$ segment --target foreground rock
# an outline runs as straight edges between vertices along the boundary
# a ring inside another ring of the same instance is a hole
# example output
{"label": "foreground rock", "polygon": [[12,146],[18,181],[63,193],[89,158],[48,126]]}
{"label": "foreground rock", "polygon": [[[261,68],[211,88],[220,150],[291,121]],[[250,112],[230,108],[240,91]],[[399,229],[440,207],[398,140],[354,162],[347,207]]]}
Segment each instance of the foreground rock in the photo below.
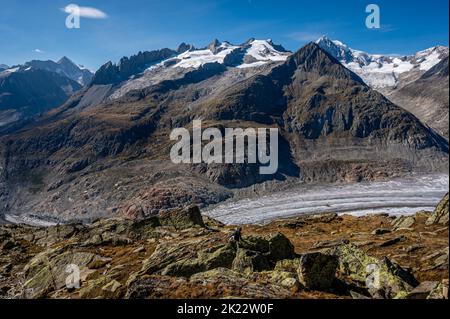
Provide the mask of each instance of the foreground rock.
{"label": "foreground rock", "polygon": [[[243,228],[243,240],[238,243],[228,240],[233,228],[202,216],[195,206],[144,219],[120,219],[100,220],[88,225],[62,225],[46,228],[11,225],[0,225],[0,297],[5,298],[359,298],[421,298],[448,298],[448,225],[426,222],[435,214],[422,212],[408,218],[394,219],[384,215],[377,215],[361,217],[341,216],[297,218],[259,226],[248,225]],[[397,227],[406,222],[409,227]],[[445,215],[444,207],[439,213]]]}
{"label": "foreground rock", "polygon": [[444,225],[448,225],[449,223],[449,195],[447,192],[447,194],[438,205],[433,213],[428,219],[426,223],[428,225],[439,224]]}

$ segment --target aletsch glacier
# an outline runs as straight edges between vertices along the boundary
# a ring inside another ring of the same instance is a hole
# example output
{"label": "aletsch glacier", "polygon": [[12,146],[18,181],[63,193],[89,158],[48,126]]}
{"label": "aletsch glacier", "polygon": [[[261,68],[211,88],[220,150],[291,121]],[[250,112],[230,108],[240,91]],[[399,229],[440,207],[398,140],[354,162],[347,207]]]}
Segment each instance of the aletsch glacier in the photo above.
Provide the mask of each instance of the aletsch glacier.
{"label": "aletsch glacier", "polygon": [[289,191],[278,192],[262,197],[226,202],[205,210],[204,214],[227,224],[264,224],[273,220],[286,218],[306,214],[330,212],[360,215],[378,213],[387,213],[393,215],[404,215],[413,214],[421,210],[432,211],[449,189],[449,176],[445,174],[398,178],[383,182],[365,182],[348,184],[318,185],[313,186],[309,185],[301,186]]}

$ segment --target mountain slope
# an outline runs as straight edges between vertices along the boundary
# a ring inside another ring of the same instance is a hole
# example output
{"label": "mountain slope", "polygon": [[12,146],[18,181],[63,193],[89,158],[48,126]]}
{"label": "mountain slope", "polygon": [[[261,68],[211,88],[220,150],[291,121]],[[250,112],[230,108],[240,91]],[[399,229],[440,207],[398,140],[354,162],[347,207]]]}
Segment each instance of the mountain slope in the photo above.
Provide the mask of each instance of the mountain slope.
{"label": "mountain slope", "polygon": [[3,70],[0,69],[0,126],[1,130],[6,131],[21,127],[20,123],[51,109],[61,105],[64,102],[84,85],[89,84],[92,79],[93,75],[90,71],[82,67],[78,66],[66,57],[64,57],[57,62],[49,60],[45,61],[35,60]]}
{"label": "mountain slope", "polygon": [[[79,104],[96,90],[114,90],[114,85],[94,85],[79,92],[63,105],[17,133],[0,137],[0,205],[5,213],[26,214],[63,220],[84,219],[121,214],[131,217],[148,216],[162,210],[194,203],[204,206],[219,202],[233,195],[240,188],[254,185],[267,180],[290,180],[306,182],[372,180],[405,174],[448,170],[448,142],[423,125],[411,114],[398,107],[369,87],[360,78],[315,44],[309,44],[284,60],[249,68],[240,68],[217,62],[203,64],[197,68],[164,67],[160,74],[146,72],[142,87],[128,90],[118,97],[84,108]],[[169,139],[170,132],[177,127],[190,127],[193,119],[202,119],[204,127],[275,127],[279,128],[279,172],[273,175],[259,175],[258,164],[173,164],[168,156],[174,142]]]}
{"label": "mountain slope", "polygon": [[387,95],[387,97],[397,104],[414,114],[428,125],[436,130],[448,139],[449,134],[449,58],[448,55],[446,58],[426,72],[417,80],[408,84],[401,88]]}
{"label": "mountain slope", "polygon": [[60,105],[66,101],[66,99],[82,87],[78,83],[68,78],[55,73],[40,69],[32,68],[28,70],[23,70],[17,69],[9,69],[0,73],[0,127],[20,120],[32,117],[38,114]]}

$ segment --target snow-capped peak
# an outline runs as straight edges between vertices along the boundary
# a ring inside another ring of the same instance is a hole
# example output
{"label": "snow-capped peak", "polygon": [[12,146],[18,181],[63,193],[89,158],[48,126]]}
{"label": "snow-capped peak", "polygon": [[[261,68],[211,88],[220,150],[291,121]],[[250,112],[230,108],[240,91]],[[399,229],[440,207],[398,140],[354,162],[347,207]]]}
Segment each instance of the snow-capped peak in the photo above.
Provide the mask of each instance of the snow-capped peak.
{"label": "snow-capped peak", "polygon": [[[169,60],[178,60],[179,62],[174,65],[174,67],[189,68],[198,68],[203,65],[207,63],[224,63],[224,58],[234,50],[239,48],[238,46],[234,46],[226,42],[222,42],[213,49],[212,47],[203,49],[186,51],[187,52],[182,53],[176,57]],[[169,61],[167,60],[162,63],[167,62]]]}
{"label": "snow-capped peak", "polygon": [[414,55],[406,56],[371,54],[359,50],[355,50],[338,40],[332,40],[325,36],[323,36],[316,41],[316,43],[348,68],[359,75],[369,86],[379,89],[390,87],[395,87],[398,85],[400,76],[404,76],[409,72],[416,72],[419,74],[428,70],[441,61],[443,57],[448,56],[449,51],[448,47],[437,46],[418,52]]}
{"label": "snow-capped peak", "polygon": [[189,50],[186,50],[178,55],[151,67],[150,70],[154,70],[163,67],[198,68],[207,63],[216,63],[225,64],[227,56],[231,62],[226,66],[241,68],[254,67],[268,63],[273,62],[283,61],[287,59],[289,53],[280,46],[274,45],[271,40],[261,40],[251,39],[241,45],[234,45],[227,41],[220,42],[217,38],[205,48],[200,49],[196,49],[192,46]]}
{"label": "snow-capped peak", "polygon": [[247,50],[247,54],[259,61],[286,61],[287,55],[275,49],[273,45],[271,40],[254,40],[250,43],[250,47]]}

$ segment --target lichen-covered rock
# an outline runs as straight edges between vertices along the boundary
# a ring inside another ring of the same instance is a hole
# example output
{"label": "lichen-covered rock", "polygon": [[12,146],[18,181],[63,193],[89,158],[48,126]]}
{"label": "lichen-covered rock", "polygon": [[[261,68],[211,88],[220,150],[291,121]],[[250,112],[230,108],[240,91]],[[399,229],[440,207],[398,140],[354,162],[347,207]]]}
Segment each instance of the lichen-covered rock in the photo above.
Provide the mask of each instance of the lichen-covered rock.
{"label": "lichen-covered rock", "polygon": [[294,247],[290,241],[286,236],[281,233],[277,233],[264,236],[250,236],[246,237],[239,243],[239,247],[245,249],[258,252],[264,254],[270,262],[274,264],[280,260],[294,258],[295,256]]}
{"label": "lichen-covered rock", "polygon": [[24,297],[31,299],[37,299],[44,298],[50,292],[56,289],[56,285],[55,284],[52,276],[52,272],[49,266],[43,266],[40,270],[35,272],[34,275],[27,280],[24,285]]}
{"label": "lichen-covered rock", "polygon": [[339,271],[343,276],[347,276],[356,282],[367,288],[373,297],[395,298],[399,294],[406,294],[419,284],[412,274],[391,261],[387,258],[380,260],[374,257],[370,256],[353,244],[347,243],[323,250],[323,253],[338,257],[339,267]]}
{"label": "lichen-covered rock", "polygon": [[338,265],[337,257],[332,255],[327,255],[317,252],[315,253],[308,253],[301,256],[299,260],[299,266],[297,269],[298,276],[301,283],[307,288],[314,290],[326,290],[330,288],[336,277],[336,272]]}
{"label": "lichen-covered rock", "polygon": [[232,269],[236,271],[244,273],[244,272],[248,272],[261,271],[270,269],[269,261],[265,255],[257,251],[250,250],[239,248],[237,252],[232,264]]}
{"label": "lichen-covered rock", "polygon": [[444,279],[433,289],[427,297],[427,299],[448,299],[449,280],[448,279]]}
{"label": "lichen-covered rock", "polygon": [[175,210],[162,213],[159,214],[159,218],[161,225],[169,226],[173,226],[178,230],[190,228],[195,227],[205,227],[200,211],[199,206],[191,206],[187,208],[179,210]]}
{"label": "lichen-covered rock", "polygon": [[287,289],[292,293],[296,293],[303,288],[297,277],[296,273],[287,272],[287,271],[274,270],[272,271],[265,271],[253,274],[253,276],[248,277],[260,283],[268,283],[281,286]]}
{"label": "lichen-covered rock", "polygon": [[[188,277],[196,273],[206,271],[214,268],[221,267],[231,268],[234,259],[236,255],[236,248],[231,244],[223,244],[201,249],[201,244],[205,244],[205,242],[191,241],[187,241],[178,245],[158,246],[152,256],[144,262],[143,269],[143,273],[149,274],[158,272],[160,269],[162,275],[184,277]],[[192,244],[197,242],[197,246]],[[200,248],[200,251],[195,250]]]}
{"label": "lichen-covered rock", "polygon": [[216,268],[216,269],[201,273],[199,273],[191,277],[190,283],[207,287],[212,290],[221,297],[229,297],[238,296],[241,298],[266,299],[281,298],[288,298],[291,296],[291,292],[279,284],[261,283],[248,278],[237,272],[226,268]]}
{"label": "lichen-covered rock", "polygon": [[278,261],[275,266],[274,270],[284,271],[293,273],[297,273],[298,269],[300,265],[300,259],[298,258],[294,258],[296,259],[286,259]]}
{"label": "lichen-covered rock", "polygon": [[445,196],[437,206],[432,215],[427,219],[426,224],[427,225],[440,224],[444,225],[448,225],[449,223],[449,196],[448,192]]}
{"label": "lichen-covered rock", "polygon": [[392,221],[392,225],[395,232],[395,230],[410,228],[415,224],[416,220],[415,216],[400,216]]}
{"label": "lichen-covered rock", "polygon": [[196,259],[197,255],[196,251],[193,247],[200,247],[204,241],[200,239],[196,239],[192,240],[188,240],[180,242],[167,242],[163,244],[159,244],[151,256],[143,261],[142,270],[141,272],[144,274],[152,274],[163,269],[173,263],[178,262],[181,260],[190,259]]}
{"label": "lichen-covered rock", "polygon": [[66,279],[68,276],[67,267],[70,265],[74,265],[81,269],[89,264],[93,259],[95,255],[89,252],[72,252],[66,247],[61,248],[47,250],[33,258],[24,268],[25,277],[24,292],[26,298],[44,298],[49,292],[63,288],[66,284]]}
{"label": "lichen-covered rock", "polygon": [[439,284],[439,282],[433,281],[425,281],[421,283],[410,292],[407,294],[406,299],[425,299],[429,296],[432,291],[436,289],[436,288]]}

